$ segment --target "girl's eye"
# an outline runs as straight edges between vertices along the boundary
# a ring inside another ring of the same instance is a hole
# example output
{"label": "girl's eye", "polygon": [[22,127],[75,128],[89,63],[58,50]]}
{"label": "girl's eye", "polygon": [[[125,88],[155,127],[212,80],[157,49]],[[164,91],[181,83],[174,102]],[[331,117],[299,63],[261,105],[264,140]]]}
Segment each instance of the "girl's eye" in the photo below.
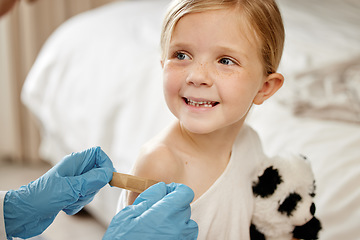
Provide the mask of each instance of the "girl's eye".
{"label": "girl's eye", "polygon": [[180,60],[189,60],[190,58],[188,55],[182,52],[176,52],[175,55],[176,58]]}
{"label": "girl's eye", "polygon": [[227,65],[231,65],[235,64],[234,61],[230,60],[232,59],[227,58],[223,58],[219,60],[219,63],[222,64]]}

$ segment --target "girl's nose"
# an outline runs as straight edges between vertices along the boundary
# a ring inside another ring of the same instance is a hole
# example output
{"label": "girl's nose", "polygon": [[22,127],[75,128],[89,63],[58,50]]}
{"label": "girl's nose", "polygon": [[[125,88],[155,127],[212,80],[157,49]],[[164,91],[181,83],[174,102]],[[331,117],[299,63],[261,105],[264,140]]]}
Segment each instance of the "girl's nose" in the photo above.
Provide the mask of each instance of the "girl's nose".
{"label": "girl's nose", "polygon": [[204,86],[211,87],[213,84],[213,82],[211,78],[210,70],[207,65],[208,64],[202,64],[198,63],[200,64],[194,64],[186,80],[186,83],[190,85],[192,85],[196,87]]}

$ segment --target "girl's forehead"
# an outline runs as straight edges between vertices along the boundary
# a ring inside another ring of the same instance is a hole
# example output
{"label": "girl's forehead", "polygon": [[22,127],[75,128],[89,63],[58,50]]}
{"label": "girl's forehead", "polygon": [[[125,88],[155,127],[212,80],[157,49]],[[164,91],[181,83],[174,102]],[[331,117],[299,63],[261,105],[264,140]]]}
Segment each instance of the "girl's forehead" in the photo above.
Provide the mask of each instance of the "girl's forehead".
{"label": "girl's forehead", "polygon": [[240,9],[234,8],[225,8],[227,9],[209,10],[200,12],[188,13],[179,19],[174,28],[171,35],[170,42],[172,42],[178,38],[191,40],[197,37],[200,38],[206,37],[209,39],[202,39],[205,40],[218,40],[231,39],[234,41],[245,41],[253,47],[257,48],[261,47],[257,40],[255,31],[250,27],[249,20],[244,15]]}

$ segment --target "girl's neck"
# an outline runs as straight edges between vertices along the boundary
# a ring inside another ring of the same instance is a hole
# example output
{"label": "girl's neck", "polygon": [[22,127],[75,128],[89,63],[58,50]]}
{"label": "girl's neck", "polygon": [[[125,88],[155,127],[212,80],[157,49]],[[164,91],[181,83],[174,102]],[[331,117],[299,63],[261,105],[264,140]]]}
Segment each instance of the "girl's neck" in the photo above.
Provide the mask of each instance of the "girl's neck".
{"label": "girl's neck", "polygon": [[178,122],[178,126],[183,139],[191,145],[191,149],[202,154],[215,157],[227,157],[231,152],[233,144],[243,124],[243,120],[242,122],[238,122],[232,125],[227,127],[210,133],[204,134],[198,134],[191,132],[184,128],[180,122]]}

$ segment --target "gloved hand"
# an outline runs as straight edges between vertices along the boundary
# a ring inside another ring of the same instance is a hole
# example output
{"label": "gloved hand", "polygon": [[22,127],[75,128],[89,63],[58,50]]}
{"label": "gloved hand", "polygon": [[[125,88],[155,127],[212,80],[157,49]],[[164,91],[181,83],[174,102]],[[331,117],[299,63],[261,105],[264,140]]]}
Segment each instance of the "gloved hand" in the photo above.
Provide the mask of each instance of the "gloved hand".
{"label": "gloved hand", "polygon": [[190,219],[191,215],[191,211],[190,204],[194,197],[193,191],[185,185],[172,183],[167,185],[162,182],[152,186],[137,197],[133,205],[128,206],[121,211],[114,217],[102,240],[115,240],[119,239],[124,240],[144,239],[151,240],[151,239],[158,240],[197,239],[198,231],[198,226],[196,222]]}
{"label": "gloved hand", "polygon": [[99,146],[78,153],[74,153],[66,157],[41,177],[25,186],[20,187],[17,191],[12,190],[7,192],[4,201],[4,211],[5,227],[8,239],[14,237],[27,238],[41,234],[53,221],[57,214],[62,210],[68,214],[74,214],[81,210],[83,206],[91,202],[97,192],[112,179],[112,174],[114,170],[112,162]]}

